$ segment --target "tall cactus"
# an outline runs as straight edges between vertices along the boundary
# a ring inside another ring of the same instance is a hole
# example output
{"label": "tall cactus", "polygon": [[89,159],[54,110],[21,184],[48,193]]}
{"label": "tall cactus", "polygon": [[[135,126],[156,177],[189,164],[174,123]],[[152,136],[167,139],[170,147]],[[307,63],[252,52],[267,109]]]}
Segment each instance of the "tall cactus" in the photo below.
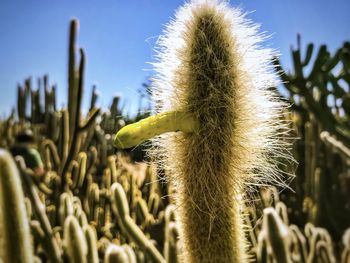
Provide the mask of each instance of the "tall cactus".
{"label": "tall cactus", "polygon": [[[162,161],[169,175],[169,181],[175,188],[175,199],[178,206],[180,225],[180,236],[183,240],[184,248],[182,260],[188,262],[243,262],[247,260],[241,212],[241,201],[244,197],[247,183],[278,180],[275,168],[270,158],[280,156],[284,144],[276,134],[285,128],[278,120],[283,104],[278,100],[269,87],[276,85],[275,77],[270,68],[271,50],[257,48],[261,39],[257,34],[257,27],[249,24],[240,11],[231,8],[223,1],[194,0],[187,4],[177,12],[176,19],[167,26],[165,35],[160,40],[159,63],[154,64],[159,76],[155,83],[154,99],[158,104],[159,114],[155,117],[150,117],[149,122],[143,120],[131,130],[128,126],[120,130],[116,136],[116,143],[126,145],[131,142],[124,140],[124,132],[138,136],[154,132],[150,129],[159,125],[158,129],[166,131],[182,131],[178,133],[168,133],[155,140],[157,146],[155,153],[163,157]],[[176,121],[176,112],[181,114],[183,122]],[[163,118],[167,113],[175,116],[168,121]],[[170,129],[165,129],[164,124]]]}
{"label": "tall cactus", "polygon": [[25,201],[20,178],[19,173],[11,156],[7,151],[0,149],[0,227],[1,231],[0,240],[0,258],[5,262],[31,263],[34,260],[32,247],[30,237],[30,228],[25,205]]}

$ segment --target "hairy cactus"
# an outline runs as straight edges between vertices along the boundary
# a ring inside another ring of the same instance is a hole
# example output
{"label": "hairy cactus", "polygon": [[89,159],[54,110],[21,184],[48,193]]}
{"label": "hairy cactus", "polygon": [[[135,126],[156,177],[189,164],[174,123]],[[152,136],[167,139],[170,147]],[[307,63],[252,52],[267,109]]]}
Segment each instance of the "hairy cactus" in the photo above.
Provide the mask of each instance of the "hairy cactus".
{"label": "hairy cactus", "polygon": [[30,237],[30,229],[25,204],[24,194],[21,185],[21,180],[15,163],[10,154],[3,149],[0,149],[0,224],[1,231],[0,240],[1,244],[0,253],[0,257],[4,262],[33,263],[33,252]]}
{"label": "hairy cactus", "polygon": [[[210,1],[195,0],[186,5],[177,12],[176,19],[167,26],[166,35],[161,38],[159,60],[155,65],[158,75],[155,84],[154,98],[158,105],[158,114],[131,126],[122,128],[117,134],[115,140],[116,146],[130,147],[152,135],[149,128],[143,129],[144,126],[157,127],[154,132],[182,131],[182,133],[168,133],[155,140],[156,148],[155,155],[163,157],[162,162],[169,174],[168,179],[175,189],[175,200],[179,208],[180,232],[184,245],[183,262],[243,262],[247,260],[241,212],[241,201],[246,191],[246,183],[278,180],[274,165],[270,162],[270,157],[280,156],[282,143],[276,134],[285,128],[283,124],[277,119],[283,106],[269,88],[276,84],[275,77],[270,68],[271,51],[257,48],[261,39],[257,35],[257,26],[250,26],[241,13],[235,9],[231,9],[222,1]],[[181,126],[177,124],[177,116],[181,116]]]}

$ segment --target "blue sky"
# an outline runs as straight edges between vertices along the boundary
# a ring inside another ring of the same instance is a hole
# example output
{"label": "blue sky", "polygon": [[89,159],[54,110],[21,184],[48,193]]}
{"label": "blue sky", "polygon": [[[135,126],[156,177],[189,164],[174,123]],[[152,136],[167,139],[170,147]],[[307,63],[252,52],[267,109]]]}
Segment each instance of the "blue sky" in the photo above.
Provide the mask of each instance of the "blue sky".
{"label": "blue sky", "polygon": [[[89,103],[92,84],[96,84],[101,95],[97,104],[105,107],[111,103],[113,95],[118,94],[126,104],[126,111],[132,114],[136,113],[138,95],[136,91],[151,73],[151,67],[147,62],[153,61],[155,43],[165,25],[174,14],[175,10],[182,4],[184,0],[99,0],[62,0],[58,1],[36,0],[0,0],[0,117],[4,117],[16,103],[16,86],[29,76],[33,76],[33,85],[37,83],[36,78],[48,73],[51,84],[56,83],[58,87],[58,106],[66,105],[67,89],[67,52],[69,20],[76,16],[80,22],[80,28],[78,42],[85,49],[87,56],[84,101],[85,107]],[[239,6],[250,13],[248,17],[262,25],[262,29],[273,36],[266,44],[280,51],[283,64],[290,69],[290,46],[296,43],[296,34],[301,32],[303,45],[311,41],[317,45],[326,43],[332,52],[346,40],[350,41],[350,0],[265,0],[230,0],[232,6]]]}

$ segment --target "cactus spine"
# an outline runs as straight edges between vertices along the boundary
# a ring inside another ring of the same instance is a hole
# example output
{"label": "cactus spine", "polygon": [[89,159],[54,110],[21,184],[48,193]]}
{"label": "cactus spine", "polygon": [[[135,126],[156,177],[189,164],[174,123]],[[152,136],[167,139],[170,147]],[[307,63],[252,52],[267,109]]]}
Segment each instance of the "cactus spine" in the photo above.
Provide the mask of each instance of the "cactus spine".
{"label": "cactus spine", "polygon": [[33,262],[33,253],[31,244],[29,223],[25,205],[25,201],[20,178],[19,173],[11,156],[7,151],[0,149],[0,218],[1,226],[0,245],[1,243],[0,256],[4,262],[15,262],[22,263]]}

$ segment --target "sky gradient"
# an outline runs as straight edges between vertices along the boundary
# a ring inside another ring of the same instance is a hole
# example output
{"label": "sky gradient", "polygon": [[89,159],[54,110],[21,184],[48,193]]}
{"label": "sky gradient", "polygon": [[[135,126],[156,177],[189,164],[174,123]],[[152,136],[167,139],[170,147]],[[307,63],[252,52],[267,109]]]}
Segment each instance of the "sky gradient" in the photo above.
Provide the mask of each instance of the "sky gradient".
{"label": "sky gradient", "polygon": [[[103,1],[89,0],[61,1],[33,0],[0,0],[0,118],[5,117],[16,103],[16,91],[17,83],[21,83],[30,75],[36,88],[37,78],[49,73],[50,84],[57,83],[58,107],[66,105],[67,97],[68,29],[70,19],[75,16],[80,22],[78,44],[85,49],[87,57],[85,80],[84,107],[90,102],[91,86],[96,83],[101,96],[98,101],[98,105],[105,107],[111,103],[114,95],[119,94],[126,106],[125,110],[132,115],[136,114],[138,99],[137,91],[151,74],[151,65],[147,63],[154,61],[154,46],[166,23],[173,17],[175,10],[185,1],[179,0],[107,0]],[[296,34],[301,33],[303,46],[312,41],[317,45],[327,44],[332,52],[346,41],[350,41],[350,0],[283,0],[239,0],[230,2],[232,6],[239,6],[249,13],[248,17],[261,25],[261,30],[273,35],[265,44],[280,51],[282,63],[287,69],[291,67],[290,56],[290,46],[296,44]]]}

